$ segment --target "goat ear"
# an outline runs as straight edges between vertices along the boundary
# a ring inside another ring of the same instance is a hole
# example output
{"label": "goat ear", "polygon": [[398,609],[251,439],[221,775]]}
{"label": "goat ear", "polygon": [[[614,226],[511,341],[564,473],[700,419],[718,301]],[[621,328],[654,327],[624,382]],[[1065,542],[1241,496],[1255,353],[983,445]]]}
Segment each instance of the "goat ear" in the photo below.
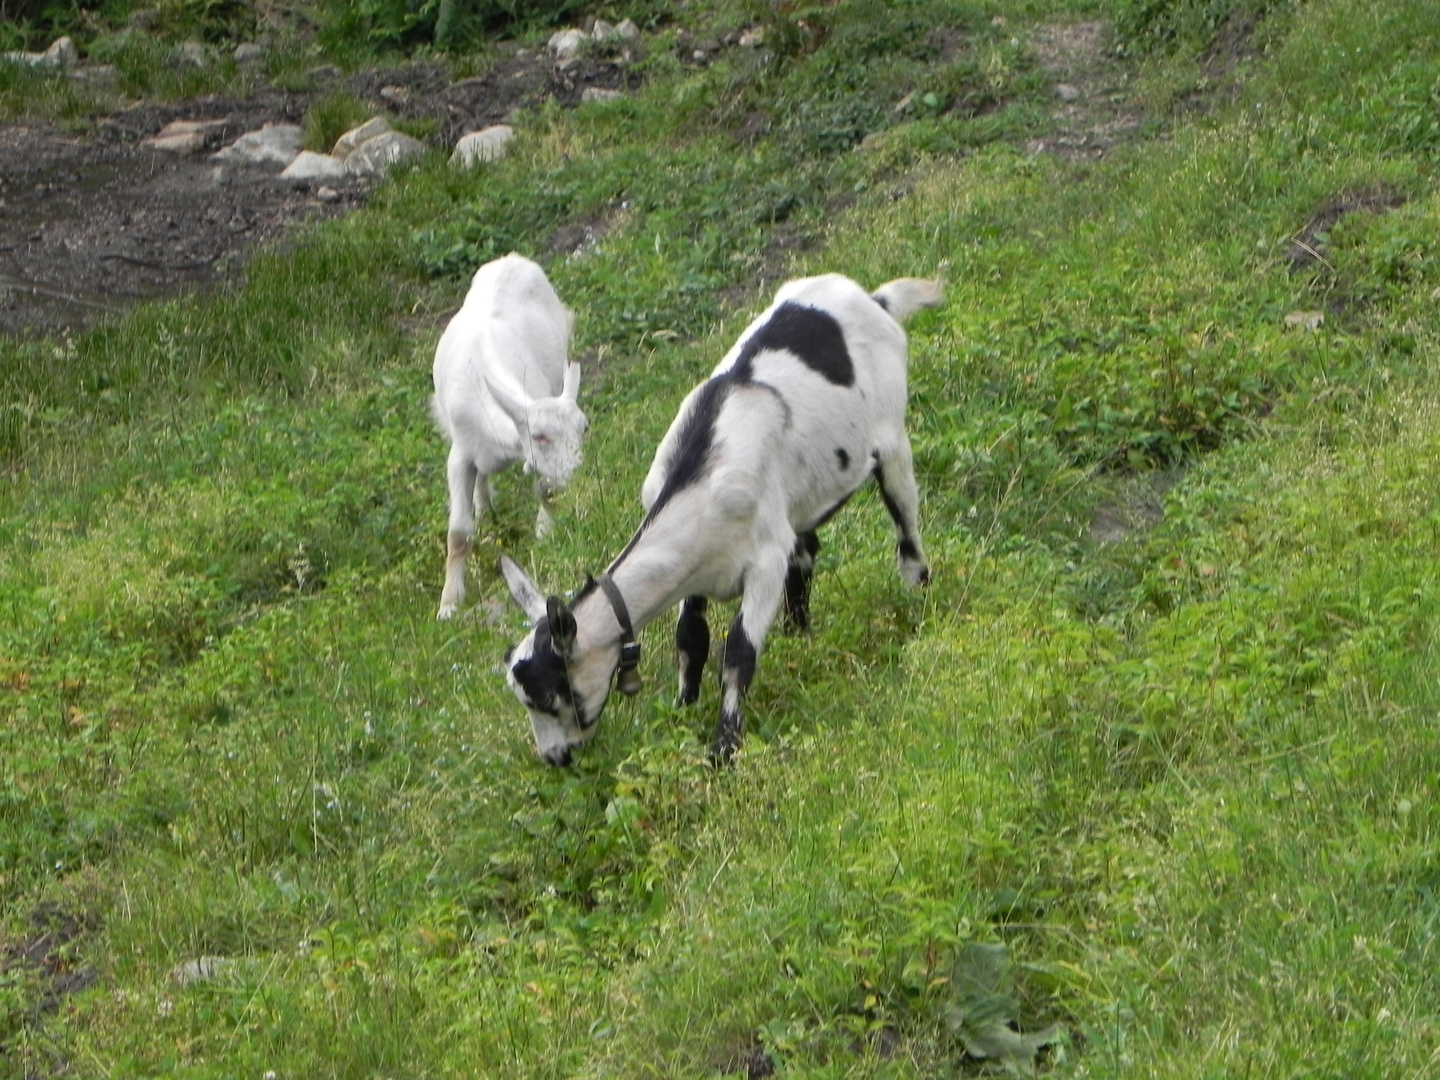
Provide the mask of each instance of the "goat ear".
{"label": "goat ear", "polygon": [[487,377],[485,381],[491,396],[522,433],[526,430],[528,423],[528,411],[525,402],[511,394],[504,386],[492,380]]}
{"label": "goat ear", "polygon": [[562,392],[562,398],[573,403],[577,401],[581,377],[581,369],[578,363],[572,362],[567,365]]}
{"label": "goat ear", "polygon": [[557,596],[551,596],[546,601],[546,613],[551,631],[553,648],[557,654],[564,658],[569,659],[574,646],[578,630],[575,616],[569,607]]}
{"label": "goat ear", "polygon": [[543,594],[520,565],[507,556],[502,555],[500,561],[501,571],[513,600],[527,615],[535,623],[541,616],[546,614],[546,603]]}

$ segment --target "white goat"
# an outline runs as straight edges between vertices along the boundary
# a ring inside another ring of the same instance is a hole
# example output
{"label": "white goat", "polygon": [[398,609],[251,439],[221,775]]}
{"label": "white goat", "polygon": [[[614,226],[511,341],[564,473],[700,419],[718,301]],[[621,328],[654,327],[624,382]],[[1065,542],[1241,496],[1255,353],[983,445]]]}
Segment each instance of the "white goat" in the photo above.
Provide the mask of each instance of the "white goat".
{"label": "white goat", "polygon": [[682,602],[676,636],[681,704],[695,702],[708,653],[707,598],[742,600],[723,649],[721,710],[711,749],[713,759],[728,760],[741,742],[743,704],[765,636],[783,599],[792,622],[807,626],[810,582],[819,545],[816,531],[873,475],[896,527],[899,570],[907,585],[924,585],[930,577],[917,530],[918,497],[905,428],[907,341],[900,323],[916,310],[941,303],[940,283],[908,278],[887,283],[871,295],[846,277],[830,275],[788,283],[704,382],[688,395],[659,447],[643,489],[646,517],[622,553],[598,579],[590,579],[570,605],[543,593],[514,561],[502,557],[502,569],[512,596],[535,622],[529,635],[507,653],[507,681],[529,712],[538,752],[550,764],[568,765],[573,749],[593,735],[618,668],[621,693],[639,691],[637,630],[662,611]]}
{"label": "white goat", "polygon": [[473,540],[476,502],[482,515],[493,508],[493,474],[518,462],[537,474],[536,491],[541,499],[535,530],[542,537],[552,524],[543,498],[566,484],[580,463],[582,438],[589,423],[577,404],[581,368],[567,359],[573,316],[561,303],[540,266],[513,253],[479,267],[460,311],[451,319],[438,344],[434,361],[432,415],[451,444],[447,464],[449,496],[448,555],[438,618],[450,618],[463,601],[465,564]]}

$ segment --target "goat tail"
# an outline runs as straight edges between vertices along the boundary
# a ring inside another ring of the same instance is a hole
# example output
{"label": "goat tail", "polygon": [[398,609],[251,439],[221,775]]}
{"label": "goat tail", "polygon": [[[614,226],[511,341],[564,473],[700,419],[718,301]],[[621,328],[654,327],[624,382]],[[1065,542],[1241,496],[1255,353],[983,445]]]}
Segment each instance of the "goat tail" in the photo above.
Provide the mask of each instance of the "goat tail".
{"label": "goat tail", "polygon": [[943,301],[944,295],[943,283],[938,280],[914,278],[901,278],[882,285],[872,293],[872,298],[898,322],[903,324],[909,317],[922,308],[938,307]]}

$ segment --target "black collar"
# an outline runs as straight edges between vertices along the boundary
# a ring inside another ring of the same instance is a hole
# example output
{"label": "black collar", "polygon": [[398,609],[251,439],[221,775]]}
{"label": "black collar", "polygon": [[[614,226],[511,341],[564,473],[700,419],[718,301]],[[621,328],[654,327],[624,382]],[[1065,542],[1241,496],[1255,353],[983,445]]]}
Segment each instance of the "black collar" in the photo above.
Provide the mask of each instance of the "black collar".
{"label": "black collar", "polygon": [[608,573],[603,573],[595,579],[609,601],[621,629],[621,648],[618,669],[619,676],[617,685],[623,694],[631,697],[641,689],[641,681],[636,671],[641,658],[641,645],[635,640],[632,622],[622,595]]}

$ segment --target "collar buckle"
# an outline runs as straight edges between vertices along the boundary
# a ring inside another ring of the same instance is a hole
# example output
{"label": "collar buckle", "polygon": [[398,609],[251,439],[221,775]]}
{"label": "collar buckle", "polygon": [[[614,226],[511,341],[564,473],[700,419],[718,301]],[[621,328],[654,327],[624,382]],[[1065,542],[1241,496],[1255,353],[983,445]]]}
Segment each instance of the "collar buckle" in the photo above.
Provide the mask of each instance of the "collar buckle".
{"label": "collar buckle", "polygon": [[643,681],[637,671],[641,658],[641,644],[634,639],[633,627],[623,597],[607,572],[596,579],[609,602],[620,626],[622,637],[616,684],[618,690],[626,696],[634,696],[643,688]]}

